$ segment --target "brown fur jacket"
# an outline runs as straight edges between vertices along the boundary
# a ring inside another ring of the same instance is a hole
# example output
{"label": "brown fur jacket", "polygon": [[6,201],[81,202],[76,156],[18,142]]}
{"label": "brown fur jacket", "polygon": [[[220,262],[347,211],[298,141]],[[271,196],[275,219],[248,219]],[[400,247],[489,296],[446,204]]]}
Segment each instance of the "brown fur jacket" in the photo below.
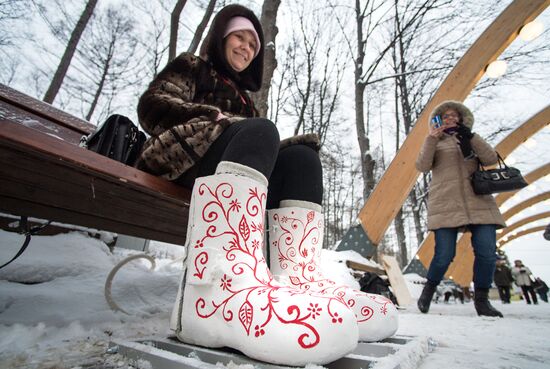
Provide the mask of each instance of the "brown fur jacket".
{"label": "brown fur jacket", "polygon": [[[218,74],[211,65],[193,54],[183,53],[171,62],[153,81],[139,100],[138,115],[141,126],[151,137],[146,141],[136,166],[145,171],[172,180],[176,179],[197,163],[227,126],[248,117],[259,116],[248,93],[238,88],[234,83]],[[310,145],[318,151],[319,143],[317,135],[309,134],[308,135],[292,137],[281,142],[282,147],[298,143]],[[214,121],[220,112],[229,118],[218,121]]]}
{"label": "brown fur jacket", "polygon": [[[223,78],[206,62],[191,54],[183,53],[166,66],[153,81],[139,100],[138,113],[140,124],[151,137],[147,140],[137,164],[138,168],[170,180],[176,179],[199,160],[228,125],[247,117],[257,117],[257,112],[248,94],[240,89],[229,80]],[[229,118],[218,121],[214,121],[220,112]]]}

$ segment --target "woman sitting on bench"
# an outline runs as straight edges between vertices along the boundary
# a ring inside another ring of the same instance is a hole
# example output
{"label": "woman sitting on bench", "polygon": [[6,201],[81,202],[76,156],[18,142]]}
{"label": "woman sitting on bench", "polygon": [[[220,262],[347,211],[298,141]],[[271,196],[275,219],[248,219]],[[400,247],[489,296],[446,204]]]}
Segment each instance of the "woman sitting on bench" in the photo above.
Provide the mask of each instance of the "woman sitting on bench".
{"label": "woman sitting on bench", "polygon": [[[188,252],[185,270],[172,316],[171,327],[181,341],[209,347],[233,347],[253,358],[279,364],[300,366],[309,363],[323,364],[338,359],[354,349],[358,340],[376,341],[391,336],[397,330],[397,314],[393,303],[380,296],[367,294],[338,285],[322,276],[319,266],[323,235],[322,196],[322,169],[318,154],[319,142],[315,135],[298,136],[280,143],[277,128],[271,121],[260,117],[247,91],[259,91],[262,81],[264,50],[263,32],[257,17],[247,8],[231,4],[222,9],[214,19],[200,52],[200,58],[185,52],[169,63],[151,83],[139,101],[138,112],[141,126],[152,136],[146,143],[138,164],[139,168],[192,189],[186,245]],[[263,256],[265,208],[268,212],[271,273]]]}

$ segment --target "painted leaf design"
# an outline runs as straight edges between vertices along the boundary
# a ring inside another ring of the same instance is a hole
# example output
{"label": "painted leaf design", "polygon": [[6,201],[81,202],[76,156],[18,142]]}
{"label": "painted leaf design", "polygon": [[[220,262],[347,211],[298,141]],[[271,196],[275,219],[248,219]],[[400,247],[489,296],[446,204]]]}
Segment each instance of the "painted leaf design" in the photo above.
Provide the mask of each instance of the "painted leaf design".
{"label": "painted leaf design", "polygon": [[239,319],[248,334],[250,334],[250,328],[252,323],[253,317],[253,309],[251,304],[247,301],[245,301],[240,308],[238,313]]}
{"label": "painted leaf design", "polygon": [[289,277],[292,284],[293,285],[298,285],[300,284],[300,280],[299,278],[294,276],[291,276]]}
{"label": "painted leaf design", "polygon": [[239,224],[239,231],[244,240],[246,241],[249,239],[250,235],[250,229],[246,220],[245,216],[243,215],[241,220]]}

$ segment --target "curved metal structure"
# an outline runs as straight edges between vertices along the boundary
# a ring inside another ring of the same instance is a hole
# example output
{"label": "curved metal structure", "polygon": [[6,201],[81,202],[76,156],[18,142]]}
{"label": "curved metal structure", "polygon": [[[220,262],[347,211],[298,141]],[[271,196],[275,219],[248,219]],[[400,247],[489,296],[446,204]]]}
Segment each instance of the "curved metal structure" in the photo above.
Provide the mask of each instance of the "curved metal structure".
{"label": "curved metal structure", "polygon": [[550,217],[550,211],[537,214],[525,218],[505,228],[499,233],[497,233],[497,242],[504,239],[509,234],[513,232],[517,229],[525,225],[536,221],[542,219]]}
{"label": "curved metal structure", "polygon": [[542,232],[545,230],[546,226],[537,226],[517,233],[517,234],[511,237],[507,240],[501,243],[500,242],[499,248],[501,248],[506,244],[510,242],[515,239],[519,238],[532,233],[538,232]]}
{"label": "curved metal structure", "polygon": [[523,210],[540,202],[550,199],[550,191],[545,192],[532,197],[514,206],[502,214],[505,220],[509,219]]}
{"label": "curved metal structure", "polygon": [[511,133],[497,145],[495,149],[499,152],[502,157],[504,158],[517,148],[520,144],[524,142],[550,123],[550,105],[549,105],[537,113]]}
{"label": "curved metal structure", "polygon": [[[550,174],[550,163],[548,163],[532,171],[524,176],[525,180],[530,184],[547,175]],[[499,207],[506,201],[515,195],[520,190],[515,190],[517,191],[513,191],[502,193],[496,196],[495,199],[496,202]]]}
{"label": "curved metal structure", "polygon": [[371,242],[377,245],[407,197],[416,181],[418,174],[414,166],[414,159],[417,155],[428,130],[428,118],[431,111],[442,101],[450,99],[462,101],[466,98],[483,75],[487,65],[498,57],[518,35],[519,30],[523,25],[537,17],[540,13],[550,5],[550,0],[515,0],[504,10],[482,34],[459,61],[427,104],[418,118],[417,122],[388,168],[370,196],[358,216],[364,230]]}

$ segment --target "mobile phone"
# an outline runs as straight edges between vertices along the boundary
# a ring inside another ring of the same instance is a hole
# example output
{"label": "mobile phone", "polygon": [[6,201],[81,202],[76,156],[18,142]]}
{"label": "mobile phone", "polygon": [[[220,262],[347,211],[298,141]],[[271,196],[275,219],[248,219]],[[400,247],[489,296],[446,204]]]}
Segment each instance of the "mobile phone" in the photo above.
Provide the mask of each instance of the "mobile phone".
{"label": "mobile phone", "polygon": [[434,129],[435,128],[440,128],[442,125],[442,121],[440,116],[438,115],[437,115],[432,118],[431,123]]}

